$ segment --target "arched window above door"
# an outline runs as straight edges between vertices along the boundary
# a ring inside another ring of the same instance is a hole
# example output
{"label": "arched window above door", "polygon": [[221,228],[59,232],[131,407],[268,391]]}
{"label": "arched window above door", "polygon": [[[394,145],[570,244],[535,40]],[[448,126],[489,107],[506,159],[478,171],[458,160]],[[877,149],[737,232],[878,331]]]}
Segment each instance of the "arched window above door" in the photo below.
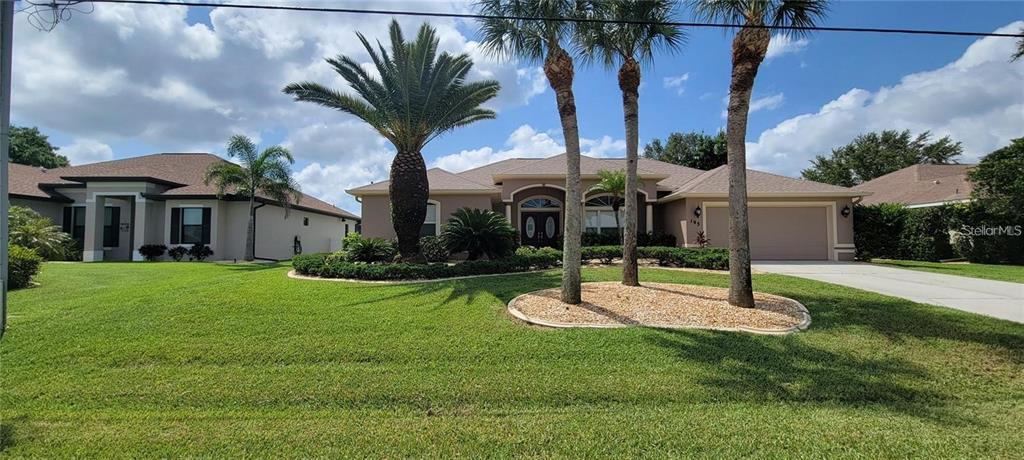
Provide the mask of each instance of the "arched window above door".
{"label": "arched window above door", "polygon": [[524,209],[540,209],[561,208],[561,203],[553,199],[541,197],[526,200],[519,206]]}

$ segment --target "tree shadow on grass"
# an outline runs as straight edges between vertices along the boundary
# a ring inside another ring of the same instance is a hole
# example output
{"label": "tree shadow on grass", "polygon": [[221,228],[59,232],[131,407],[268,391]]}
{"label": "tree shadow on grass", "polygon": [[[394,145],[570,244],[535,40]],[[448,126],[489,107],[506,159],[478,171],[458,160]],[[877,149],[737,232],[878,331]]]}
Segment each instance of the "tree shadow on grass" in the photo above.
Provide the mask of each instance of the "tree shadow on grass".
{"label": "tree shadow on grass", "polygon": [[906,360],[895,358],[871,358],[824,350],[791,337],[782,338],[723,332],[707,332],[659,330],[647,337],[651,343],[667,349],[685,361],[700,364],[709,371],[693,380],[708,389],[714,399],[734,401],[801,403],[857,407],[880,407],[892,411],[952,424],[977,424],[983,421],[965,417],[949,409],[947,403],[951,397],[929,387],[930,374],[926,369]]}
{"label": "tree shadow on grass", "polygon": [[867,328],[898,344],[904,343],[908,338],[919,339],[934,339],[983,345],[993,352],[1017,364],[1024,363],[1024,327],[1016,323],[964,312],[949,308],[920,304],[908,300],[876,294],[842,286],[828,285],[830,289],[808,289],[797,284],[786,286],[785,277],[773,278],[765,277],[766,283],[758,283],[757,289],[796,299],[807,307],[812,317],[812,331],[828,331],[849,328]]}

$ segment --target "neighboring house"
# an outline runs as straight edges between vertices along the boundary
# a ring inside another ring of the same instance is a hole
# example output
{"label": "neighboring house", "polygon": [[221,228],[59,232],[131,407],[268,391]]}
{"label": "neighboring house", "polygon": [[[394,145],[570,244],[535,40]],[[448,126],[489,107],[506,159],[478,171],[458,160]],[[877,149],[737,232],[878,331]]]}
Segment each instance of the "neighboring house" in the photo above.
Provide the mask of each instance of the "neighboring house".
{"label": "neighboring house", "polygon": [[969,201],[972,188],[967,178],[968,171],[976,165],[968,164],[940,165],[919,164],[901,169],[855,186],[853,190],[872,193],[860,203],[867,205],[883,203],[899,203],[911,208],[940,206],[951,203],[960,203]]}
{"label": "neighboring house", "polygon": [[[212,154],[178,154],[164,153],[49,170],[17,164],[9,164],[10,204],[29,207],[50,219],[79,241],[85,261],[116,260],[143,260],[137,249],[144,244],[163,244],[169,246],[207,244],[214,252],[213,260],[243,259],[248,221],[248,200],[234,196],[216,197],[214,187],[203,184],[203,177],[210,164],[225,161]],[[261,259],[290,259],[300,247],[304,253],[338,250],[342,238],[350,231],[355,231],[360,217],[303,194],[298,203],[292,205],[287,217],[279,203],[257,196],[255,256]]]}
{"label": "neighboring house", "polygon": [[[487,209],[504,214],[518,231],[523,244],[541,246],[557,244],[563,229],[564,189],[566,167],[564,154],[544,159],[509,159],[459,173],[453,173],[437,168],[428,170],[430,193],[423,235],[437,234],[444,223],[456,209],[463,207]],[[760,259],[852,260],[854,252],[853,226],[851,212],[854,202],[868,193],[830,185],[749,170],[748,180],[752,258]],[[674,234],[679,246],[698,247],[698,234],[703,231],[712,246],[728,247],[728,166],[723,166],[710,171],[703,171],[641,157],[637,166],[641,184],[638,196],[638,231]],[[362,202],[362,229],[365,236],[394,238],[388,203],[388,181],[347,190]],[[615,220],[607,195],[585,194],[584,227],[588,232],[615,232]],[[624,159],[601,159],[582,156],[581,172],[584,191],[597,183],[599,170],[622,170],[626,165]]]}

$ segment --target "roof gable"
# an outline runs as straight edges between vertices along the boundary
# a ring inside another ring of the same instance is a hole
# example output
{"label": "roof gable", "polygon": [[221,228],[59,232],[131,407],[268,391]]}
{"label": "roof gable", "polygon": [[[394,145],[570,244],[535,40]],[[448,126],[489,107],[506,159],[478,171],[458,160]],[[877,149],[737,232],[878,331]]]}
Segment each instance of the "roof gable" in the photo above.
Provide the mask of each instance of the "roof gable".
{"label": "roof gable", "polygon": [[937,165],[917,164],[904,168],[857,185],[853,189],[873,194],[863,200],[863,204],[897,203],[909,206],[961,201],[969,199],[973,188],[966,175],[975,164]]}

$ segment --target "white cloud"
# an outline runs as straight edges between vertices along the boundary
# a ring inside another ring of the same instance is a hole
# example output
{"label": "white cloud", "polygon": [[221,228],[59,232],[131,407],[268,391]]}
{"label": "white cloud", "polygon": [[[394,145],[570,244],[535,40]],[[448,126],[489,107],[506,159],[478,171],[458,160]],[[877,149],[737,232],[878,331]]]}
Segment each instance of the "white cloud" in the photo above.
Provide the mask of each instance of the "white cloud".
{"label": "white cloud", "polygon": [[778,94],[772,95],[754,99],[751,101],[749,110],[751,113],[763,110],[773,110],[780,106],[784,101],[784,95],[780,93]]}
{"label": "white cloud", "polygon": [[[309,79],[345,91],[348,87],[323,59],[343,53],[363,63],[370,60],[354,32],[363,31],[371,42],[386,41],[389,16],[321,15],[296,12],[211,8],[209,24],[189,22],[187,7],[110,4],[96,4],[93,14],[79,16],[48,33],[35,30],[24,21],[16,21],[14,62],[19,71],[13,75],[12,112],[16,121],[28,120],[45,131],[58,131],[75,139],[88,139],[112,145],[123,141],[150,146],[160,151],[220,150],[229,136],[240,132],[254,137],[283,136],[301,165],[308,165],[303,178],[306,189],[333,202],[346,197],[336,192],[338,177],[319,186],[314,171],[349,171],[359,182],[378,166],[351,167],[368,157],[378,165],[387,163],[391,146],[351,115],[295,101],[280,91],[286,83]],[[547,81],[537,64],[500,61],[484,53],[465,31],[475,26],[453,19],[431,18],[440,40],[439,51],[469,53],[475,64],[469,79],[496,78],[503,89],[490,105],[496,109],[523,105],[547,90]],[[407,37],[413,37],[423,18],[397,17]],[[461,10],[470,6],[456,2],[431,4],[432,11]],[[351,7],[373,5],[368,1]]]}
{"label": "white cloud", "polygon": [[677,76],[663,77],[663,86],[667,89],[674,89],[679,96],[685,92],[685,82],[689,80],[690,75],[688,72]]}
{"label": "white cloud", "polygon": [[766,55],[765,60],[768,61],[786,54],[794,54],[802,51],[809,45],[809,40],[803,38],[795,39],[785,34],[776,34],[771,37]]}
{"label": "white cloud", "polygon": [[[516,129],[504,143],[505,149],[498,149],[488,146],[439,157],[432,162],[431,167],[437,167],[454,172],[459,172],[509,158],[543,158],[565,153],[565,146],[551,135],[559,135],[559,132],[538,132],[532,126],[525,124]],[[625,140],[616,140],[606,135],[598,139],[580,138],[581,154],[596,157],[621,156],[625,149]]]}
{"label": "white cloud", "polygon": [[[751,166],[793,176],[806,167],[815,155],[829,153],[831,149],[845,144],[859,134],[887,129],[908,129],[916,133],[930,131],[937,137],[948,135],[963,143],[965,151],[964,161],[973,161],[1021,136],[1024,117],[1024,62],[1008,62],[1016,43],[1012,40],[993,37],[978,39],[955,61],[938,69],[911,74],[903,77],[898,84],[871,91],[855,87],[824,105],[817,112],[798,115],[762,132],[756,141],[747,143],[748,161]],[[1018,21],[1001,28],[998,32],[1014,32],[1024,26],[1024,21]]]}
{"label": "white cloud", "polygon": [[110,146],[101,142],[91,139],[76,139],[73,143],[67,146],[63,146],[59,148],[59,154],[66,156],[72,165],[77,165],[109,160],[113,159],[113,151]]}
{"label": "white cloud", "polygon": [[300,185],[303,192],[317,197],[340,207],[345,210],[359,214],[361,207],[352,196],[347,194],[345,190],[379,181],[387,178],[391,161],[393,155],[385,152],[378,152],[371,155],[354,158],[350,161],[325,165],[318,162],[311,163],[299,171],[293,173],[293,177]]}

